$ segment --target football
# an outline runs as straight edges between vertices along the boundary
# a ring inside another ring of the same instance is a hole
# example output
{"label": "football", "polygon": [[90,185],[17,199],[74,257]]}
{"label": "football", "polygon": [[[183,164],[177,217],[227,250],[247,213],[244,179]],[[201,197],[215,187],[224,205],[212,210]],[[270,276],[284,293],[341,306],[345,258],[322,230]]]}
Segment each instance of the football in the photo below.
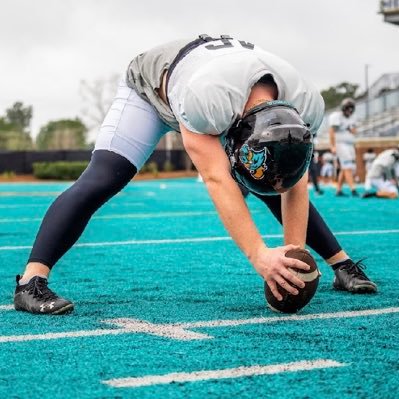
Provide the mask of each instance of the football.
{"label": "football", "polygon": [[286,256],[292,258],[300,260],[310,265],[310,270],[306,271],[293,268],[288,269],[292,272],[305,283],[305,288],[294,287],[299,291],[298,295],[293,295],[277,284],[278,290],[283,297],[283,301],[279,301],[275,298],[266,282],[264,285],[265,295],[268,305],[273,311],[285,313],[296,313],[310,302],[316,291],[318,286],[320,274],[315,261],[309,252],[303,249],[298,249],[294,250],[291,250],[286,253]]}

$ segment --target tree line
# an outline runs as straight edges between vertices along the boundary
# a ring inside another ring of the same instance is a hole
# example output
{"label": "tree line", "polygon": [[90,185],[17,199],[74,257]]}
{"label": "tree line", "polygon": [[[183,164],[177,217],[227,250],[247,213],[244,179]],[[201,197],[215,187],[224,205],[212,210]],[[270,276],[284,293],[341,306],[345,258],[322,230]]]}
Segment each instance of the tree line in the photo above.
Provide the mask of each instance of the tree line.
{"label": "tree line", "polygon": [[86,141],[88,129],[85,125],[79,118],[73,119],[63,119],[49,122],[41,128],[35,140],[31,136],[30,125],[33,114],[33,110],[32,106],[26,106],[21,102],[15,102],[12,106],[5,111],[5,115],[0,116],[0,150],[30,150],[34,149],[41,150],[80,149],[88,148]]}
{"label": "tree line", "polygon": [[[32,106],[27,106],[20,102],[15,102],[11,107],[5,110],[5,114],[0,117],[0,150],[30,150],[34,149],[41,150],[86,149],[91,147],[87,142],[88,127],[80,118],[51,121],[41,127],[37,137],[33,140],[30,129],[30,125],[33,114]],[[81,83],[81,94],[88,107],[82,112],[98,126],[101,122],[111,102],[110,91],[110,86],[114,87],[115,77],[105,80],[97,80],[91,84],[83,81]],[[344,98],[349,97],[355,98],[359,85],[343,82],[337,85],[329,87],[321,92],[326,105],[326,109],[337,107]]]}

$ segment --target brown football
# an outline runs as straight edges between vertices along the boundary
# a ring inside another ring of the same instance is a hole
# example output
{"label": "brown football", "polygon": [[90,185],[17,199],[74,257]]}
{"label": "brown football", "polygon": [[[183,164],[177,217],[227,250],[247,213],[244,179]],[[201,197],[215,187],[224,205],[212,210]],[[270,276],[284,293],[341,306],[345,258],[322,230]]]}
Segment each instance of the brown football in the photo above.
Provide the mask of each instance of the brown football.
{"label": "brown football", "polygon": [[283,301],[278,301],[274,296],[266,283],[264,285],[265,295],[268,305],[273,311],[287,313],[296,313],[310,302],[314,295],[317,289],[320,275],[316,262],[309,252],[303,249],[299,249],[295,250],[291,250],[286,253],[286,256],[292,258],[300,260],[310,265],[310,270],[307,271],[294,268],[290,269],[298,278],[305,282],[305,288],[294,287],[299,291],[298,295],[293,295],[277,284],[278,290],[283,297]]}

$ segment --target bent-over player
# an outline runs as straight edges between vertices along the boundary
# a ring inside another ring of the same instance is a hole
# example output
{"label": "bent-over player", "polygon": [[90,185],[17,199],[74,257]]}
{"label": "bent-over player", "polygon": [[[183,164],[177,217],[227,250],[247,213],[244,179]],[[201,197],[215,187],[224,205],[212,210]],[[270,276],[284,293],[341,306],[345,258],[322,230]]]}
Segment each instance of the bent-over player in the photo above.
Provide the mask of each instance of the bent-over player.
{"label": "bent-over player", "polygon": [[394,199],[398,197],[399,167],[399,145],[398,148],[385,150],[378,155],[372,163],[366,175],[365,186],[365,192],[362,197],[367,198],[371,197],[388,198]]}
{"label": "bent-over player", "polygon": [[[34,244],[23,277],[18,276],[14,301],[16,309],[35,313],[60,314],[73,310],[73,303],[60,297],[47,287],[47,278],[51,269],[79,238],[93,214],[107,201],[129,183],[148,158],[163,135],[173,129],[181,132],[185,148],[203,178],[211,197],[228,232],[256,270],[268,284],[277,299],[282,299],[276,287],[283,287],[292,294],[299,293],[294,286],[303,287],[303,282],[291,273],[289,268],[308,269],[308,264],[285,256],[287,250],[305,246],[305,241],[332,266],[335,272],[334,288],[354,292],[376,292],[376,285],[366,277],[359,262],[354,263],[343,250],[315,208],[309,203],[307,185],[307,171],[313,149],[312,138],[322,121],[324,104],[319,92],[285,61],[251,43],[225,36],[216,39],[202,34],[198,39],[176,41],[157,47],[134,58],[119,86],[116,96],[100,130],[90,164],[77,181],[55,200],[45,215]],[[284,227],[284,246],[273,248],[266,245],[252,219],[237,182],[254,194],[267,205]]]}

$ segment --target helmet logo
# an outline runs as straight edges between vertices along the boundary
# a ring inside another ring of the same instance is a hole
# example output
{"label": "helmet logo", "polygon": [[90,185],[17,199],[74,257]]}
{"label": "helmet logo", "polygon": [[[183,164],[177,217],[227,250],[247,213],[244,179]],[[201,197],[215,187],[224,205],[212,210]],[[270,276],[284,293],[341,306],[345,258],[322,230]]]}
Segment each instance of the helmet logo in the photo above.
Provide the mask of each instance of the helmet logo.
{"label": "helmet logo", "polygon": [[266,163],[267,155],[266,148],[258,151],[254,150],[247,145],[249,144],[244,144],[240,149],[239,154],[239,158],[241,162],[250,173],[253,178],[258,179],[262,179],[264,175],[264,172],[268,169]]}

